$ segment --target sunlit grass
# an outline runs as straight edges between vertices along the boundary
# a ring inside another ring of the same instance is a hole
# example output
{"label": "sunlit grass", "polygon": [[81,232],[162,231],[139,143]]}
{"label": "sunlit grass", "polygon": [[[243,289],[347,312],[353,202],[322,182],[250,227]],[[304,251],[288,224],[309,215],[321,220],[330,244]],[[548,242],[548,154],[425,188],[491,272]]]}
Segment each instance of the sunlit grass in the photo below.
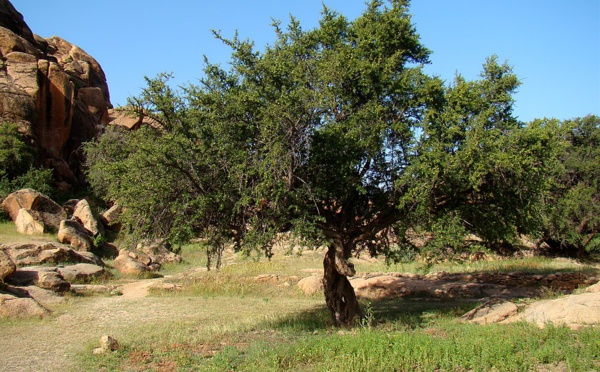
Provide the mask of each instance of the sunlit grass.
{"label": "sunlit grass", "polygon": [[28,235],[22,234],[17,231],[16,226],[12,221],[0,221],[0,243],[23,243],[40,241],[47,242],[57,242],[56,235],[47,233],[38,235]]}
{"label": "sunlit grass", "polygon": [[592,264],[580,263],[574,260],[568,259],[554,259],[545,257],[535,256],[534,257],[516,258],[507,258],[493,257],[493,259],[475,261],[453,262],[453,261],[430,264],[426,264],[422,262],[400,263],[387,265],[384,260],[371,261],[359,260],[354,261],[357,272],[394,272],[420,274],[426,274],[439,272],[456,273],[499,272],[503,273],[516,272],[542,273],[568,271],[597,271],[596,267]]}

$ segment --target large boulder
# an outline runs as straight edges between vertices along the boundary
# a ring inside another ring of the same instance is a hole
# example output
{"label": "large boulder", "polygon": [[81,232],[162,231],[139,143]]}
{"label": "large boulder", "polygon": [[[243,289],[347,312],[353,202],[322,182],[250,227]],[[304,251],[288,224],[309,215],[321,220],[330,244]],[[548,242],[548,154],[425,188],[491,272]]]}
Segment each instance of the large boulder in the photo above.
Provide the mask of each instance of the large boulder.
{"label": "large boulder", "polygon": [[16,222],[22,209],[29,211],[35,211],[36,213],[27,212],[32,216],[22,216],[25,220],[34,219],[37,223],[42,224],[44,232],[49,232],[58,230],[61,221],[67,218],[67,215],[63,208],[47,196],[33,189],[22,189],[8,195],[1,203],[0,207],[6,211],[12,220]]}
{"label": "large boulder", "polygon": [[0,205],[8,214],[11,220],[15,221],[17,217],[20,210],[23,209],[35,210],[40,203],[40,199],[42,194],[32,189],[22,189],[8,195],[2,202]]}
{"label": "large boulder", "polygon": [[565,325],[573,329],[579,329],[586,326],[600,325],[600,293],[585,293],[569,295],[558,299],[537,301],[530,305],[516,316],[508,318],[505,322],[527,321],[536,324],[541,327],[551,324],[556,325]]}
{"label": "large boulder", "polygon": [[122,213],[123,209],[120,205],[116,204],[110,208],[100,215],[100,219],[106,228],[117,231],[120,231],[121,225],[118,220]]}
{"label": "large boulder", "polygon": [[40,214],[37,211],[21,208],[14,222],[16,226],[17,231],[22,234],[33,235],[38,235],[44,233],[44,225],[43,220]]}
{"label": "large boulder", "polygon": [[0,293],[0,318],[19,318],[42,317],[46,316],[51,313],[31,297],[27,297],[23,298],[15,296],[11,294],[4,293]]}
{"label": "large boulder", "polygon": [[297,285],[302,292],[307,295],[313,295],[319,293],[323,293],[324,288],[323,285],[323,276],[317,276],[313,275],[308,277],[307,277],[300,280]]}
{"label": "large boulder", "polygon": [[90,252],[79,252],[66,245],[53,242],[39,243],[17,243],[4,245],[0,244],[0,250],[6,253],[15,264],[20,267],[36,265],[54,264],[54,265],[70,263],[86,263],[103,266],[102,260]]}
{"label": "large boulder", "polygon": [[141,253],[146,256],[150,258],[150,263],[156,263],[160,264],[169,263],[179,263],[182,261],[182,257],[175,253],[170,251],[166,248],[164,243],[159,241],[143,241],[137,245],[137,254]]}
{"label": "large boulder", "polygon": [[78,220],[83,226],[87,230],[94,236],[104,233],[104,229],[102,224],[98,220],[95,216],[90,205],[88,201],[82,198],[76,205],[73,212],[73,218]]}
{"label": "large boulder", "polygon": [[150,267],[139,260],[131,256],[129,252],[125,250],[121,250],[118,257],[113,261],[114,268],[122,274],[130,276],[139,276],[147,273],[151,271]]}
{"label": "large boulder", "polygon": [[93,247],[93,242],[91,233],[82,225],[78,221],[72,220],[63,220],[60,224],[59,230],[57,236],[59,242],[62,243],[68,244],[78,251],[90,251]]}
{"label": "large boulder", "polygon": [[41,288],[51,290],[55,292],[63,292],[68,291],[70,287],[70,283],[63,278],[57,270],[57,268],[41,266],[34,266],[30,267],[21,268],[14,272],[7,280],[9,283],[20,286],[35,285]]}
{"label": "large boulder", "polygon": [[55,172],[55,178],[61,183],[82,182],[84,177],[81,166],[82,151],[81,144],[95,138],[101,126],[108,123],[108,111],[111,107],[108,88],[104,72],[96,60],[80,48],[58,37],[44,39],[34,34],[24,21],[22,16],[8,0],[0,0],[0,56],[4,68],[0,70],[0,126],[4,122],[16,122],[20,129],[31,141],[33,145],[42,149],[44,164],[59,165],[62,169]]}
{"label": "large boulder", "polygon": [[9,276],[15,272],[16,270],[16,266],[14,262],[11,258],[4,250],[5,249],[0,249],[0,282],[3,282],[5,278]]}
{"label": "large boulder", "polygon": [[108,274],[103,267],[96,265],[84,263],[79,264],[66,266],[57,268],[58,273],[66,280],[71,283],[76,282],[87,282],[104,277]]}

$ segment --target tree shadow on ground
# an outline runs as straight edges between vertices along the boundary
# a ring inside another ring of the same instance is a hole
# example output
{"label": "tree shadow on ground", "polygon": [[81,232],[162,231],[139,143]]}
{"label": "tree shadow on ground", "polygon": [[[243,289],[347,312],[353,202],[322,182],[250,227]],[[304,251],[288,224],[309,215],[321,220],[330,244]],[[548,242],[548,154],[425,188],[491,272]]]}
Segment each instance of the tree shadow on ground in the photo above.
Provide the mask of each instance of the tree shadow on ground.
{"label": "tree shadow on ground", "polygon": [[[393,324],[397,327],[403,327],[413,329],[425,324],[433,317],[459,317],[481,304],[481,301],[453,300],[449,301],[436,299],[406,299],[398,298],[386,300],[369,302],[361,301],[367,316],[372,318],[372,325]],[[306,311],[286,315],[264,324],[265,328],[286,332],[311,332],[335,329],[329,309],[323,304]]]}
{"label": "tree shadow on ground", "polygon": [[387,323],[392,323],[398,326],[404,327],[412,329],[420,327],[429,322],[431,318],[440,317],[453,317],[457,318],[480,305],[481,301],[460,299],[461,300],[444,300],[429,298],[415,298],[405,299],[390,299],[372,302],[368,303],[366,308],[373,318],[375,325],[379,325]]}

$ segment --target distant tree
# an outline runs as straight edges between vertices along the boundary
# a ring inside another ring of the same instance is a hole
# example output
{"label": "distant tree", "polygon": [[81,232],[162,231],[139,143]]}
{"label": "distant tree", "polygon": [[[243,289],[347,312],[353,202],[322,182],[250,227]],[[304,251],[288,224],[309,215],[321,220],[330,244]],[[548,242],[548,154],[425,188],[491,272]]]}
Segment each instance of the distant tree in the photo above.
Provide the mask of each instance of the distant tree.
{"label": "distant tree", "polygon": [[[461,227],[453,236],[462,241],[466,232],[472,231],[495,243],[515,234],[515,226],[528,223],[545,182],[544,150],[545,128],[522,128],[512,114],[512,95],[519,83],[507,65],[499,65],[494,57],[486,63],[481,81],[467,82],[460,78],[448,89],[439,79],[426,76],[420,67],[428,61],[429,52],[421,43],[408,13],[408,1],[394,0],[387,6],[381,1],[371,1],[362,15],[353,21],[325,8],[318,28],[305,31],[293,17],[285,30],[275,21],[276,42],[259,54],[250,42],[214,34],[233,50],[228,71],[207,61],[202,84],[175,91],[168,87],[166,74],[150,81],[140,97],[131,101],[131,107],[154,118],[160,125],[133,133],[108,131],[100,140],[87,146],[90,181],[98,191],[127,208],[126,221],[133,231],[146,236],[162,236],[178,242],[201,235],[213,242],[217,254],[232,239],[240,249],[260,248],[269,257],[272,244],[282,232],[290,232],[307,244],[328,246],[324,261],[325,300],[337,325],[351,325],[363,314],[347,277],[356,274],[350,256],[364,249],[394,258],[408,246],[403,233],[410,228],[432,229],[439,238],[443,226]],[[394,227],[399,231],[400,245],[389,245],[389,231]]]}
{"label": "distant tree", "polygon": [[[592,115],[562,122],[560,135],[564,141],[564,147],[560,155],[560,165],[556,169],[554,176],[554,187],[546,197],[545,210],[545,221],[542,237],[542,241],[550,246],[551,251],[555,254],[580,257],[586,254],[600,251],[600,173],[600,117]],[[544,120],[553,122],[556,126],[556,120]]]}

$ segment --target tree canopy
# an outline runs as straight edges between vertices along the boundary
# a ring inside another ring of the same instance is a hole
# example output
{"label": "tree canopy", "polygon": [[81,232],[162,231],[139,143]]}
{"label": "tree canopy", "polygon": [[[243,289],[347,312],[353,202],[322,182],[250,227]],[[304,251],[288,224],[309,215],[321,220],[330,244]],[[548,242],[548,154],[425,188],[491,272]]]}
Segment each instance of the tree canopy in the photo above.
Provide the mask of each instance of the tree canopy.
{"label": "tree canopy", "polygon": [[[484,64],[480,80],[468,81],[459,76],[448,87],[441,79],[424,74],[421,66],[429,62],[429,51],[422,45],[408,11],[408,1],[398,0],[387,2],[373,0],[359,17],[352,21],[324,7],[319,27],[305,31],[293,16],[285,28],[274,21],[275,41],[261,52],[255,50],[252,41],[215,35],[233,50],[228,68],[207,61],[201,83],[176,90],[169,86],[166,73],[150,80],[140,96],[129,101],[134,111],[152,117],[156,124],[133,133],[110,128],[99,140],[86,146],[90,182],[99,194],[126,207],[124,220],[134,234],[182,242],[193,237],[204,237],[212,243],[210,252],[218,255],[229,241],[241,249],[260,249],[270,256],[272,243],[283,232],[289,232],[309,245],[325,245],[329,248],[324,259],[325,298],[337,325],[351,325],[362,313],[347,277],[355,274],[350,255],[364,249],[394,258],[413,244],[406,238],[408,230],[430,232],[433,238],[427,244],[434,249],[461,249],[466,234],[475,234],[488,244],[503,244],[538,227],[543,191],[549,189],[548,176],[559,148],[553,125],[523,125],[513,115],[513,97],[519,82],[508,65],[491,56]],[[393,229],[399,244],[389,244]]]}

